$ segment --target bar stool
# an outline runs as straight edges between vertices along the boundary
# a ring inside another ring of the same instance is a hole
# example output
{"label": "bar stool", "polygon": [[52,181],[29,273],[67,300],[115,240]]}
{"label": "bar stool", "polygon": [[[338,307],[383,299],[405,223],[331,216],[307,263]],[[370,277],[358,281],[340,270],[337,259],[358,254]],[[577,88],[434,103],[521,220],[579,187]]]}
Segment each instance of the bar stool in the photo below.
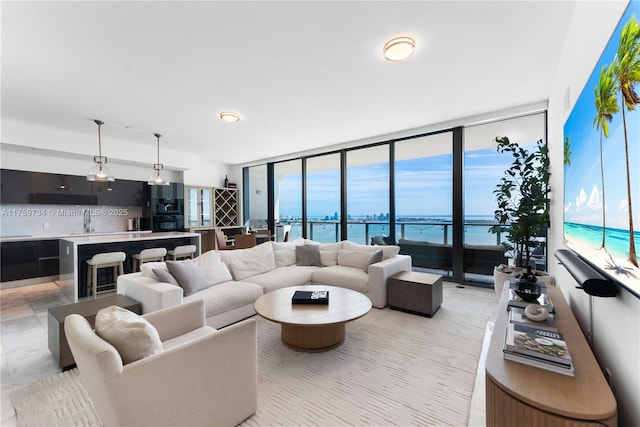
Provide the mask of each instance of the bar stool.
{"label": "bar stool", "polygon": [[173,260],[183,259],[188,258],[193,258],[195,254],[196,250],[196,245],[183,245],[181,246],[177,246],[173,249],[167,252],[168,256]]}
{"label": "bar stool", "polygon": [[167,248],[150,248],[141,250],[140,253],[132,255],[133,263],[133,271],[139,271],[141,265],[146,262],[155,261],[164,261],[167,254]]}
{"label": "bar stool", "polygon": [[113,283],[110,284],[115,287],[115,282],[118,276],[119,275],[124,274],[123,263],[126,258],[126,254],[123,252],[110,252],[108,253],[102,253],[94,255],[92,258],[86,261],[87,265],[87,296],[92,294],[94,298],[96,298],[98,285],[98,269],[103,268],[113,268]]}

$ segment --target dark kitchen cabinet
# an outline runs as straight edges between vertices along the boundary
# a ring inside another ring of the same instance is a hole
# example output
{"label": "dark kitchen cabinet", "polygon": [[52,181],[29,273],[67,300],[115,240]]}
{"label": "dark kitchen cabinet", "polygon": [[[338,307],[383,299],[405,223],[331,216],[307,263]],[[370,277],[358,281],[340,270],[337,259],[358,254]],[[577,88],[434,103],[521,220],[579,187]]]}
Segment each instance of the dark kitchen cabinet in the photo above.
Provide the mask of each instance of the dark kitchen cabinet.
{"label": "dark kitchen cabinet", "polygon": [[117,183],[118,190],[117,197],[118,195],[117,204],[119,206],[146,206],[147,199],[145,199],[145,189],[146,183],[140,181],[124,180],[118,180]]}
{"label": "dark kitchen cabinet", "polygon": [[117,206],[118,204],[118,188],[120,183],[118,181],[114,182],[93,182],[92,189],[92,195],[96,198],[96,205]]}
{"label": "dark kitchen cabinet", "polygon": [[50,239],[48,240],[34,240],[5,242],[1,243],[0,254],[1,261],[0,280],[1,282],[48,276],[54,276],[59,274],[59,246],[58,239]]}
{"label": "dark kitchen cabinet", "polygon": [[107,184],[105,183],[96,183],[88,181],[85,176],[69,175],[65,176],[66,182],[66,188],[64,192],[64,204],[81,205],[98,205],[98,196],[94,192],[94,184]]}
{"label": "dark kitchen cabinet", "polygon": [[0,170],[0,203],[5,204],[27,204],[31,203],[30,197],[32,197],[34,192],[34,181],[36,173],[32,172],[4,169]]}

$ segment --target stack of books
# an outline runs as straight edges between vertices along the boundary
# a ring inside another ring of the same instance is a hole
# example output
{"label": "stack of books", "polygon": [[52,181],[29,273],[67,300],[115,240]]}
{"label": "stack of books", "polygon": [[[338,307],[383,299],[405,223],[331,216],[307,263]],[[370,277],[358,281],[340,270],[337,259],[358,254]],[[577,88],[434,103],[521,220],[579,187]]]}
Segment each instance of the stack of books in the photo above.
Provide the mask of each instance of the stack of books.
{"label": "stack of books", "polygon": [[[555,320],[549,316],[545,322],[534,322],[529,320],[522,322],[516,320],[521,315],[512,313],[505,333],[504,358],[510,360],[570,376],[574,375],[574,370],[570,354],[563,335],[555,326]],[[512,312],[517,311],[515,307]]]}
{"label": "stack of books", "polygon": [[292,297],[292,304],[307,304],[324,305],[328,305],[329,301],[329,291],[296,291]]}

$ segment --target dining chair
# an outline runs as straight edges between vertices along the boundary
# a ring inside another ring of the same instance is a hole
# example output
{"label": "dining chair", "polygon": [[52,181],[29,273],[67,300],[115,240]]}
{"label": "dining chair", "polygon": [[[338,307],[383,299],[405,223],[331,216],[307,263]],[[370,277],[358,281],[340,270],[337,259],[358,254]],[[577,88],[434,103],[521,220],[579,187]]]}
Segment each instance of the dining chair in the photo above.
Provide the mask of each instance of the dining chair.
{"label": "dining chair", "polygon": [[235,236],[235,243],[234,248],[239,249],[250,248],[256,246],[256,236],[253,234],[239,234]]}
{"label": "dining chair", "polygon": [[227,240],[226,240],[224,232],[220,230],[216,230],[215,233],[216,241],[218,250],[227,250],[234,249],[234,248],[233,244],[229,245]]}

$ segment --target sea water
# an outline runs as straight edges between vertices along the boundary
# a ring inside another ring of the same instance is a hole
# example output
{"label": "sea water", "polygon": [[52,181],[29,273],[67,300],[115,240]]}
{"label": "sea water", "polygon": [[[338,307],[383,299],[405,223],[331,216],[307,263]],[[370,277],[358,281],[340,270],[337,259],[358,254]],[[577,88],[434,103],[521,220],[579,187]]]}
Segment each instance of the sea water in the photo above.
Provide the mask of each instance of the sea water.
{"label": "sea water", "polygon": [[[570,242],[575,242],[591,249],[600,249],[602,242],[603,228],[598,226],[587,225],[565,222],[564,225],[564,234],[566,239]],[[625,259],[629,257],[630,231],[626,230],[606,227],[605,232],[605,248],[611,255]],[[640,249],[640,232],[634,231],[634,239],[637,250]]]}

